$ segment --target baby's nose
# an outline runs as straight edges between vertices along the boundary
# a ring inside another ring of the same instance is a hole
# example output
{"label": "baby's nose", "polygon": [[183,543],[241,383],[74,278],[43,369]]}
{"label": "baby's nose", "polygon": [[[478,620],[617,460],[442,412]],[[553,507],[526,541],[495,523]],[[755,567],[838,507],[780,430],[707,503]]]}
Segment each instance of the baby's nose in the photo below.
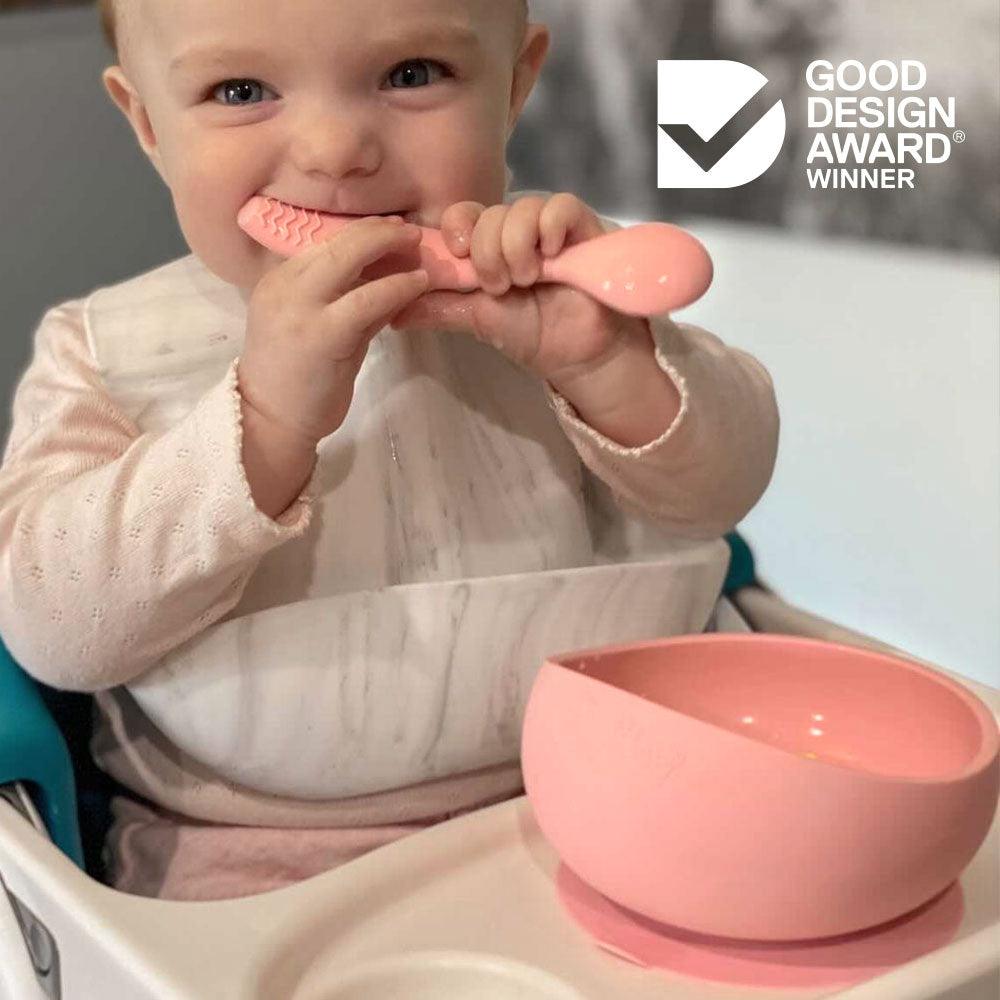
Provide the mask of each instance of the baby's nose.
{"label": "baby's nose", "polygon": [[301,116],[297,122],[291,144],[294,150],[293,159],[296,167],[304,173],[319,172],[338,177],[355,172],[366,174],[375,172],[381,163],[382,155],[380,143],[369,123],[360,120],[359,116],[325,110]]}

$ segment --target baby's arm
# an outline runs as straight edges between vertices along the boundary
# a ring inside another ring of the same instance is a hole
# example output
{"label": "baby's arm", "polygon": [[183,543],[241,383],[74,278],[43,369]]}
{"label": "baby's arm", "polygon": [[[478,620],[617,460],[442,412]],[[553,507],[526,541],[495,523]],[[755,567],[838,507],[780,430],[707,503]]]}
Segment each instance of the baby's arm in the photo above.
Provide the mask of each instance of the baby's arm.
{"label": "baby's arm", "polygon": [[[640,446],[625,447],[585,423],[570,403],[545,383],[545,391],[563,429],[576,448],[586,468],[608,487],[615,502],[623,509],[649,517],[673,534],[690,539],[713,539],[731,530],[756,505],[772,477],[777,453],[779,417],[772,379],[762,364],[749,353],[725,344],[719,337],[695,325],[675,322],[664,314],[648,319],[659,368],[672,380],[680,396],[680,411],[664,433]],[[598,217],[609,233],[623,227],[611,219]],[[518,192],[514,197],[545,192]]]}
{"label": "baby's arm", "polygon": [[621,508],[652,518],[672,534],[689,539],[710,539],[729,532],[759,500],[771,479],[777,452],[779,420],[773,384],[765,368],[750,354],[729,346],[713,334],[693,325],[676,323],[662,315],[649,320],[659,366],[674,382],[681,397],[681,410],[660,436],[638,447],[621,446],[581,420],[572,406],[545,382],[545,391],[565,433],[575,446],[585,466],[610,488]]}
{"label": "baby's arm", "polygon": [[241,462],[241,408],[236,386],[236,362],[185,418],[165,432],[143,434],[106,394],[86,340],[81,299],[48,310],[36,331],[33,359],[17,388],[12,407],[13,422],[0,473],[0,635],[14,657],[32,675],[53,687],[94,691],[126,683],[233,608],[262,555],[306,530],[312,515],[307,491],[274,520],[255,506]]}

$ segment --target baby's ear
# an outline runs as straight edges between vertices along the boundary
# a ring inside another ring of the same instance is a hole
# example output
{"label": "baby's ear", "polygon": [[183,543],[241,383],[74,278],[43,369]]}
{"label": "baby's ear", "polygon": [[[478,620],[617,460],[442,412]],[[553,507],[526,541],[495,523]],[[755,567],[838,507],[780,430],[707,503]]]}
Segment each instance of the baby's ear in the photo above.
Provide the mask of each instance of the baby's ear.
{"label": "baby's ear", "polygon": [[542,24],[529,23],[522,45],[514,66],[510,105],[507,124],[507,136],[510,137],[519,118],[524,105],[538,78],[550,45],[550,35],[547,27]]}
{"label": "baby's ear", "polygon": [[139,95],[119,65],[106,67],[102,75],[102,82],[112,101],[120,109],[132,128],[143,151],[153,164],[160,176],[165,180],[156,137],[144,105]]}

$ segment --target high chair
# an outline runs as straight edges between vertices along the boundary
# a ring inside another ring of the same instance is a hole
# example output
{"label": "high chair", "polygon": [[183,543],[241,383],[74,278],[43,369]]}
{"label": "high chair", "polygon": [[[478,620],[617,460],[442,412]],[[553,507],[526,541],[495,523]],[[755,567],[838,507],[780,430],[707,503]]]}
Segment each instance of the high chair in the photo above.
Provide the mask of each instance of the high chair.
{"label": "high chair", "polygon": [[[107,826],[107,802],[115,787],[89,760],[90,696],[53,692],[29,678],[0,646],[0,1000],[285,1000],[446,995],[406,989],[430,968],[449,968],[455,987],[447,996],[586,998],[719,997],[718,983],[665,979],[600,951],[560,914],[547,877],[553,859],[523,797],[462,816],[384,847],[333,871],[280,890],[233,901],[184,903],[127,896],[101,883],[100,845]],[[967,914],[948,946],[831,995],[828,989],[795,991],[795,997],[837,996],[843,1000],[984,1000],[995,997],[1000,967],[996,944],[1000,923],[996,900],[998,832],[995,824],[981,850],[962,876]],[[721,601],[707,630],[776,632],[901,652],[789,605],[755,579],[753,554],[735,531],[726,537],[732,554]],[[935,667],[970,688],[1000,716],[1000,692]],[[761,996],[760,991],[730,989],[725,996]],[[495,994],[472,984],[505,983]],[[371,983],[402,984],[400,993]]]}

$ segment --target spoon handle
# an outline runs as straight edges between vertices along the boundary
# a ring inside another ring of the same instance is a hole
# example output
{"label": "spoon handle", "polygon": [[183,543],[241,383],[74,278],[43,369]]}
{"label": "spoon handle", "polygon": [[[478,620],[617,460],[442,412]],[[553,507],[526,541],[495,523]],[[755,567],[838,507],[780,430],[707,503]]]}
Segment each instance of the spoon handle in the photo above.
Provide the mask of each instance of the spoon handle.
{"label": "spoon handle", "polygon": [[[712,261],[701,242],[684,230],[666,223],[652,222],[620,229],[569,247],[553,257],[543,259],[538,282],[570,285],[623,314],[648,317],[681,308],[700,298],[711,284],[713,273]],[[327,239],[356,218],[294,208],[262,196],[254,196],[242,208],[237,219],[241,228],[265,247],[284,256],[293,256]],[[440,230],[422,226],[422,240],[415,250],[388,254],[364,269],[367,280],[418,267],[426,268],[430,279],[429,290],[473,291],[482,287],[470,258],[456,258],[449,250]]]}
{"label": "spoon handle", "polygon": [[[713,264],[701,242],[679,227],[664,223],[645,223],[605,234],[567,248],[551,258],[543,258],[538,283],[562,283],[576,288],[622,314],[646,317],[673,311],[693,303],[706,292],[713,278]],[[439,230],[426,228],[418,249],[419,265],[427,270],[431,279],[430,289],[468,291],[480,288],[478,276],[469,258],[456,258],[451,254]],[[373,277],[400,270],[399,254],[386,258]]]}

